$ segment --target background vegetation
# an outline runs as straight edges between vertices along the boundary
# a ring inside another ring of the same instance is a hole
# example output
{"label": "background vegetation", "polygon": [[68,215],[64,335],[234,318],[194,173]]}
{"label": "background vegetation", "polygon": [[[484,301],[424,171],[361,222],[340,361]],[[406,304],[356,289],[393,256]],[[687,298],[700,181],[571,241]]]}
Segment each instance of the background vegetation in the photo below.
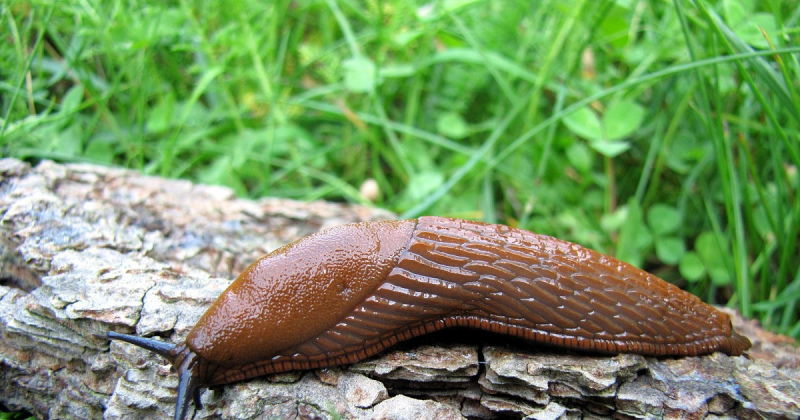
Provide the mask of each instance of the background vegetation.
{"label": "background vegetation", "polygon": [[243,197],[280,196],[305,200],[324,199],[384,206],[406,217],[433,214],[505,223],[584,244],[647,269],[711,302],[726,303],[780,332],[800,338],[798,244],[800,237],[800,120],[798,3],[778,0],[617,1],[570,0],[320,1],[3,0],[0,54],[0,147],[4,156],[122,166],[157,175],[230,186]]}

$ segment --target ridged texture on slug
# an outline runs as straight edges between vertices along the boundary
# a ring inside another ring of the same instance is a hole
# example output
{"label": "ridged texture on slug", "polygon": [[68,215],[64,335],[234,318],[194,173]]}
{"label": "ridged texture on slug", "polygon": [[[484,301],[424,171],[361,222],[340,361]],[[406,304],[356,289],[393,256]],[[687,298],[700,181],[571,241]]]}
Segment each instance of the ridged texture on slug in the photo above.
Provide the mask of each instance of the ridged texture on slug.
{"label": "ridged texture on slug", "polygon": [[[451,326],[473,327],[559,346],[608,353],[628,352],[652,355],[697,355],[718,351],[738,355],[750,346],[750,341],[732,331],[728,316],[672,285],[620,261],[565,241],[504,226],[425,216],[418,220],[413,230],[377,222],[358,225],[378,236],[385,237],[401,232],[408,236],[392,239],[392,248],[403,242],[403,247],[382,278],[370,281],[369,292],[354,304],[348,299],[346,311],[331,311],[332,318],[296,336],[306,338],[274,352],[269,357],[235,366],[219,366],[206,381],[211,384],[231,382],[268,373],[352,363],[374,354],[402,340]],[[309,298],[298,288],[296,303]],[[302,331],[306,324],[298,323],[293,326]],[[207,315],[198,325],[209,321]]]}

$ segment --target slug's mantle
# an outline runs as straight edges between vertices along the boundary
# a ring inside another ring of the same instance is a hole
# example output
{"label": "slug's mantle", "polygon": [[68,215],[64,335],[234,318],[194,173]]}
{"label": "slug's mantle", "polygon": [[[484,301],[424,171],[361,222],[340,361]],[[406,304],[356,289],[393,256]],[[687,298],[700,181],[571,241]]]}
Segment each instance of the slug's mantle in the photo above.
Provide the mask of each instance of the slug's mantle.
{"label": "slug's mantle", "polygon": [[[95,418],[105,415],[111,418],[170,416],[176,383],[165,362],[131,345],[109,342],[96,336],[112,330],[162,336],[167,342],[180,342],[208,306],[246,264],[278,246],[332,224],[389,217],[366,210],[319,203],[307,204],[279,200],[239,201],[226,189],[193,185],[186,182],[143,177],[134,173],[83,165],[58,165],[46,162],[34,168],[14,160],[0,160],[0,210],[3,234],[3,278],[14,279],[0,286],[1,402],[8,407],[28,409],[40,416]],[[194,418],[239,418],[257,413],[282,417],[287,413],[331,416],[330,409],[346,416],[373,416],[411,408],[448,415],[490,416],[492,412],[527,414],[547,412],[610,414],[672,413],[678,415],[699,412],[743,416],[790,417],[798,411],[796,349],[783,345],[782,368],[765,361],[720,355],[660,360],[632,355],[605,357],[541,353],[515,344],[488,347],[456,341],[446,345],[427,345],[397,349],[348,368],[281,375],[281,383],[262,378],[202,394],[205,407]],[[768,344],[755,337],[751,354],[776,353]],[[597,396],[602,403],[586,406],[586,396]],[[584,364],[566,371],[559,365],[579,362]],[[433,393],[449,405],[430,401]],[[675,399],[676,395],[692,395],[692,399]],[[478,357],[486,359],[486,366],[478,366]],[[753,338],[753,331],[735,327]],[[386,399],[387,386],[391,395],[406,394]]]}

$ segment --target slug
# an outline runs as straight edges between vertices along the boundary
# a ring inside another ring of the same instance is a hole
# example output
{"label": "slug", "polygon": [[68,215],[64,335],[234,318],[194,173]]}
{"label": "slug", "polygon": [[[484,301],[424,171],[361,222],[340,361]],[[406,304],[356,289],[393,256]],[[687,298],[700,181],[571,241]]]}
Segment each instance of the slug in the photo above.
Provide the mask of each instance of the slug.
{"label": "slug", "polygon": [[231,383],[258,376],[294,370],[304,370],[357,362],[406,339],[450,327],[471,327],[555,346],[606,354],[629,353],[657,356],[696,356],[718,351],[739,356],[751,345],[749,340],[733,331],[729,317],[690,294],[642,270],[576,244],[506,226],[437,217],[423,217],[417,220],[367,222],[335,226],[280,248],[250,265],[218,298],[179,345],[110,331],[108,338],[126,341],[154,352],[171,361],[180,378],[174,419],[183,419],[188,411],[191,397],[201,387]]}

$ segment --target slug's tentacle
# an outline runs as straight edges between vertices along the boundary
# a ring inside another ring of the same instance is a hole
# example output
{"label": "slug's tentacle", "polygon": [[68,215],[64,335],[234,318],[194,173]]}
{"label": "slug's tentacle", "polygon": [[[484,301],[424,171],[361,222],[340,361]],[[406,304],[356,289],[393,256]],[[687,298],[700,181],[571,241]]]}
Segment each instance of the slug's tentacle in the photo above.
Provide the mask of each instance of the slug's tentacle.
{"label": "slug's tentacle", "polygon": [[130,343],[155,353],[172,361],[172,358],[169,353],[176,348],[176,344],[146,338],[133,335],[123,334],[112,332],[108,332],[107,337],[113,340],[118,340]]}
{"label": "slug's tentacle", "polygon": [[132,335],[109,332],[107,338],[127,342],[155,353],[169,360],[179,375],[179,384],[177,392],[177,401],[175,409],[174,420],[181,420],[185,418],[192,400],[203,381],[199,374],[204,373],[204,367],[208,372],[208,367],[201,363],[195,353],[184,344],[177,345],[156,340]]}
{"label": "slug's tentacle", "polygon": [[179,376],[179,380],[178,393],[176,402],[174,420],[181,420],[185,418],[192,400],[194,398],[197,408],[200,409],[199,396],[197,393],[200,382],[199,378],[194,375],[193,368],[196,355],[187,349],[184,357],[177,369]]}

